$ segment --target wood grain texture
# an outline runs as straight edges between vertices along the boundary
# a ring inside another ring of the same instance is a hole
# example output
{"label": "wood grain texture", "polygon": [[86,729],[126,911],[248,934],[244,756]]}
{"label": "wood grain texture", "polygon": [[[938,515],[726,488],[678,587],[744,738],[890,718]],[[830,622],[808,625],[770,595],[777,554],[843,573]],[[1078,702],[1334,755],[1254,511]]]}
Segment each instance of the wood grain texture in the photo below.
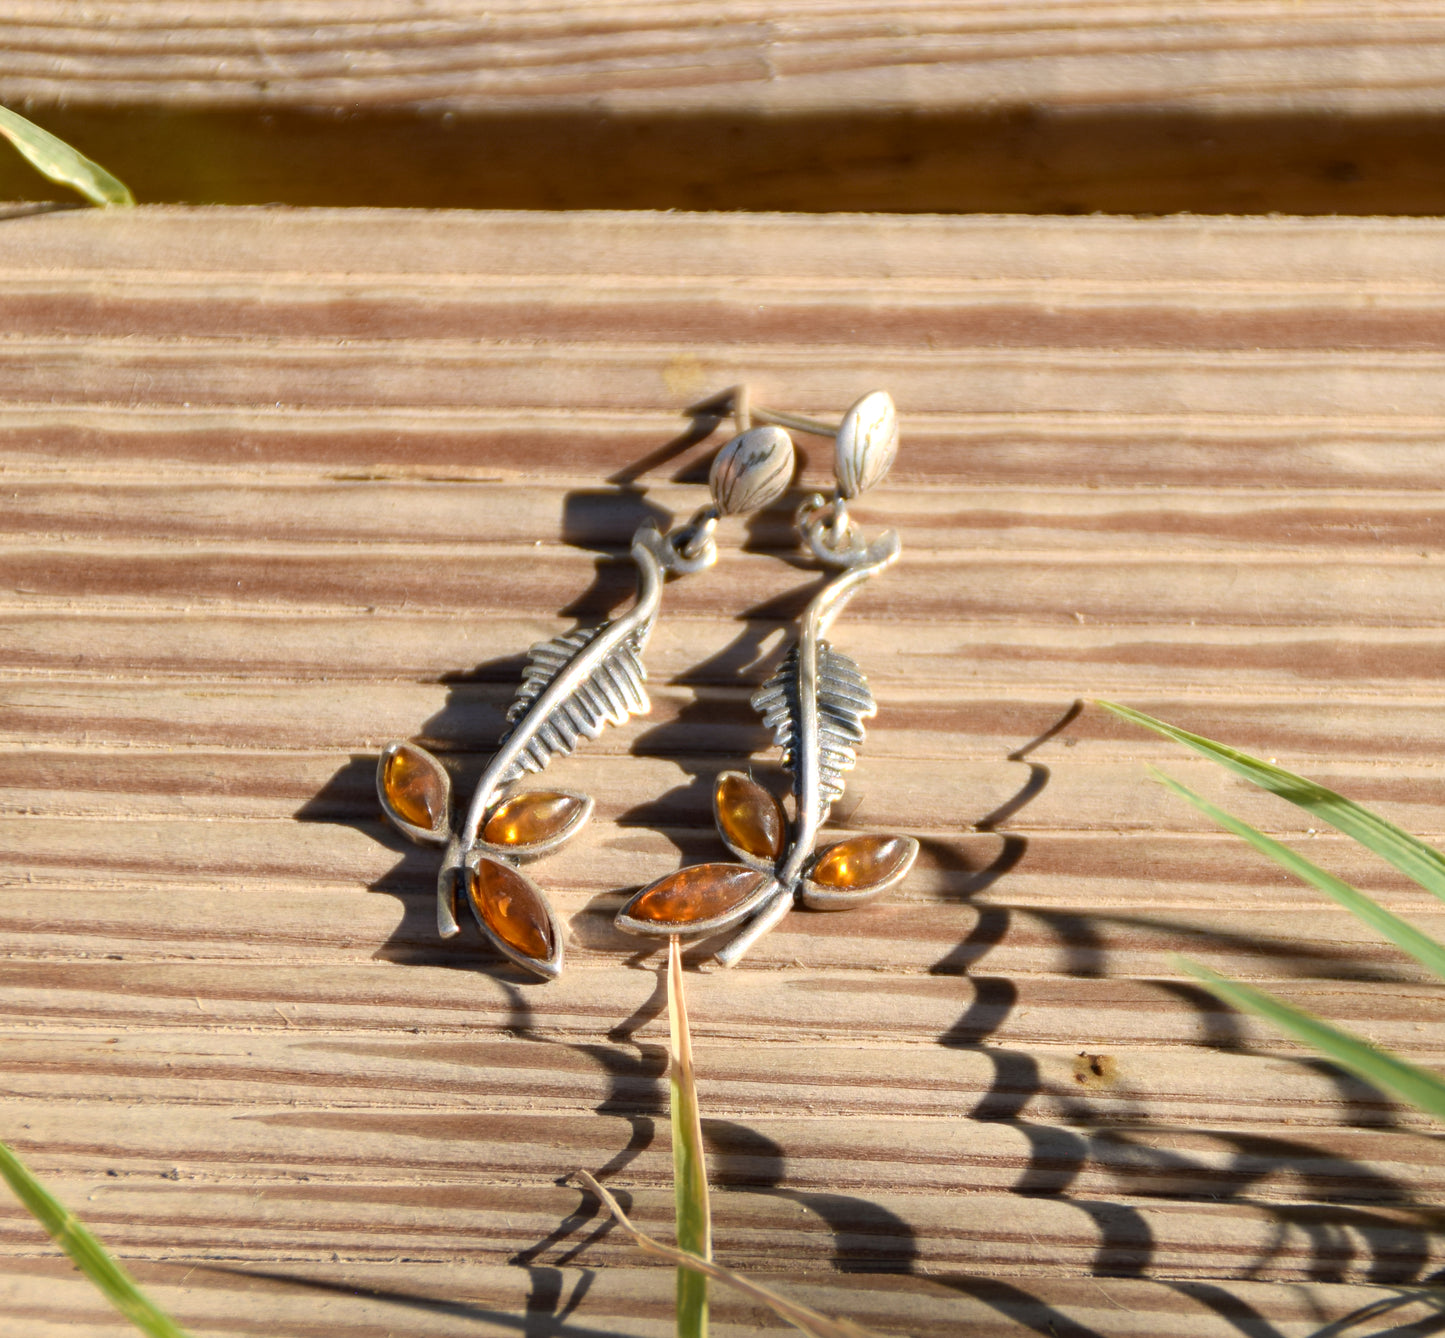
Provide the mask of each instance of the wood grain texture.
{"label": "wood grain texture", "polygon": [[[1186,7],[1142,0],[922,3],[918,0],[810,1],[782,11],[759,0],[683,0],[666,6],[586,0],[426,0],[268,0],[197,5],[187,0],[11,0],[0,19],[0,102],[24,108],[118,173],[146,200],[198,203],[406,204],[438,206],[952,210],[1445,213],[1438,163],[1445,140],[1445,18],[1430,0],[1351,5],[1335,0],[1194,0]],[[0,159],[0,197],[55,198],[8,155]]]}
{"label": "wood grain texture", "polygon": [[[865,671],[881,706],[829,830],[907,831],[923,843],[917,871],[879,904],[843,915],[792,913],[735,972],[689,976],[720,1255],[819,1306],[894,1332],[1304,1336],[1380,1301],[1376,1329],[1419,1318],[1388,1290],[1439,1270],[1445,1161],[1431,1125],[1208,1000],[1173,964],[1178,951],[1281,992],[1427,1064],[1443,1064],[1440,986],[1148,782],[1154,761],[1441,933],[1440,904],[1285,807],[1075,701],[1114,696],[1321,777],[1437,841],[1445,837],[1441,487],[1445,225],[1420,221],[907,219],[143,210],[8,218],[0,232],[0,931],[0,1130],[195,1331],[666,1334],[671,1271],[644,1265],[561,1177],[583,1165],[626,1193],[643,1228],[669,1233],[664,1051],[657,955],[610,926],[625,893],[687,861],[719,858],[708,787],[730,765],[776,779],[775,754],[748,703],[818,581],[790,541],[789,507],[828,476],[827,451],[806,440],[799,484],[774,514],[723,526],[719,571],[671,584],[648,657],[655,710],[548,772],[598,799],[590,829],[535,870],[569,929],[568,971],[553,985],[521,983],[469,935],[444,945],[431,927],[435,857],[388,833],[374,805],[375,754],[390,737],[422,738],[466,779],[484,766],[529,644],[627,605],[631,530],[697,506],[709,448],[678,446],[684,405],[747,376],[759,401],[827,416],[875,384],[896,395],[905,427],[896,474],[856,509],[867,529],[898,528],[905,558],[851,604],[832,637]],[[0,1307],[40,1335],[120,1333],[13,1204],[0,1204]],[[718,1298],[719,1334],[777,1327],[744,1303]]]}
{"label": "wood grain texture", "polygon": [[763,106],[775,111],[849,110],[870,104],[919,110],[1042,100],[1058,106],[1187,101],[1200,107],[1256,107],[1282,102],[1356,111],[1441,106],[1445,88],[1445,18],[1426,0],[1395,0],[1365,9],[1324,0],[1288,5],[1235,0],[1199,0],[1184,14],[1155,3],[1000,3],[994,0],[935,6],[907,0],[801,4],[783,15],[760,0],[688,0],[668,5],[537,0],[490,8],[474,0],[351,0],[346,4],[276,0],[196,5],[186,0],[11,0],[0,76],[13,96],[51,102],[330,107],[353,104],[503,108],[517,106],[693,109]]}

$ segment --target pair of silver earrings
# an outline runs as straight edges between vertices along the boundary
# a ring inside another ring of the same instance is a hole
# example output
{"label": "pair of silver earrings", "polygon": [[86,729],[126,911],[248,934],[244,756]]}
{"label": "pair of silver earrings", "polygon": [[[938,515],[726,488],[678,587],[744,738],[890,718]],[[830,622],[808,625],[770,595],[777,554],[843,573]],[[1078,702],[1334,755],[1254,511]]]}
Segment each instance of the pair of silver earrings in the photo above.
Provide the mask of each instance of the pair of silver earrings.
{"label": "pair of silver earrings", "polygon": [[848,909],[876,895],[904,878],[919,852],[916,839],[898,836],[855,836],[816,850],[818,838],[877,706],[857,665],[823,638],[859,587],[897,560],[901,545],[892,530],[868,544],[848,516],[847,503],[884,478],[897,452],[899,427],[892,399],[882,390],[868,393],[850,408],[837,429],[810,419],[750,407],[745,386],[730,397],[737,433],[714,458],[709,477],[712,503],[664,535],[649,521],[635,533],[630,552],[637,569],[637,594],[629,611],[595,628],[574,630],[534,646],[507,718],[508,727],[474,792],[464,820],[455,824],[451,776],[433,755],[410,741],[390,742],[378,759],[377,788],[383,812],[412,841],[445,847],[437,890],[438,933],[445,939],[458,934],[457,901],[463,895],[489,942],[511,962],[547,980],[557,977],[563,965],[564,933],[543,892],[518,866],[556,850],[580,830],[592,813],[593,799],[579,792],[518,786],[582,742],[649,710],[642,654],[656,620],[666,579],[702,571],[717,562],[715,531],[722,518],[765,508],[784,494],[795,470],[790,429],[835,438],[835,489],[831,498],[811,496],[796,513],[799,536],[819,562],[838,573],[808,605],[795,643],[751,703],[772,732],[792,781],[793,817],[767,788],[740,771],[723,772],[714,786],[714,814],[721,837],[740,863],[706,863],[672,873],[632,895],[615,918],[619,928],[640,935],[706,935],[739,930],[714,956],[730,967],[798,902],[816,910]]}

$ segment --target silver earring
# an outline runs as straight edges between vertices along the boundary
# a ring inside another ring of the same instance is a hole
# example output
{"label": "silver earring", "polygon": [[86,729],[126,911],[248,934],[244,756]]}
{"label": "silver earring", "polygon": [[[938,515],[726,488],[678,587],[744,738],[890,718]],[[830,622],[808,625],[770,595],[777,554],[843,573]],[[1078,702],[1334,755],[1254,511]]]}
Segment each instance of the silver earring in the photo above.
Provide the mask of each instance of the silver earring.
{"label": "silver earring", "polygon": [[840,910],[859,905],[899,882],[913,866],[919,847],[914,837],[857,835],[815,851],[816,842],[864,736],[863,721],[876,713],[875,702],[857,665],[823,638],[857,589],[898,559],[901,544],[892,530],[868,544],[848,517],[847,503],[884,478],[898,449],[897,415],[890,395],[875,390],[851,406],[838,429],[792,415],[754,409],[753,417],[802,431],[835,437],[835,492],[829,500],[815,494],[802,505],[796,519],[801,540],[826,567],[840,570],[805,610],[797,640],[778,669],[750,700],[782,750],[782,766],[791,774],[794,809],[791,824],[777,797],[741,771],[723,772],[714,789],[714,816],[723,841],[741,862],[694,865],[658,880],[632,896],[615,918],[619,929],[644,935],[711,934],[743,926],[714,956],[724,966],[732,966],[798,902],[815,910]]}
{"label": "silver earring", "polygon": [[699,510],[688,523],[662,535],[650,521],[635,533],[630,551],[637,568],[637,594],[630,610],[601,626],[569,632],[532,647],[521,684],[507,714],[508,728],[477,786],[462,823],[454,823],[451,775],[429,751],[407,741],[389,742],[378,761],[377,791],[384,814],[403,835],[416,842],[445,847],[437,888],[438,933],[445,939],[460,933],[455,904],[461,891],[488,941],[511,962],[547,980],[557,977],[563,965],[564,935],[545,895],[517,866],[551,852],[575,835],[592,815],[593,799],[574,791],[512,788],[603,730],[649,710],[642,655],[657,616],[666,577],[699,572],[717,561],[714,533],[721,518],[765,507],[786,492],[794,471],[793,441],[778,424],[749,426],[745,398],[733,407],[739,433],[715,457],[709,476],[712,504]]}

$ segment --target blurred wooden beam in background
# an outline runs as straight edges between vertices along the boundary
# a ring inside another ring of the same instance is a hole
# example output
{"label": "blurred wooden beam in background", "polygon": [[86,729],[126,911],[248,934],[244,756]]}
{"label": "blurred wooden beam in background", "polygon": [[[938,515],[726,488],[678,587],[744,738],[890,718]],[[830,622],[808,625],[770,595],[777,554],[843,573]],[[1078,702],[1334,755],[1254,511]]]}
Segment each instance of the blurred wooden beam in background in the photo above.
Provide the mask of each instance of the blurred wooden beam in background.
{"label": "blurred wooden beam in background", "polygon": [[[279,0],[198,7],[190,0],[11,0],[0,19],[0,102],[26,112],[112,168],[146,201],[571,209],[630,208],[1046,212],[1445,214],[1445,12],[1429,0],[1363,6],[1316,0],[1285,4],[1222,0],[1163,3],[853,3],[778,7],[756,0],[647,5],[568,0],[500,5],[374,0],[305,5]],[[53,198],[7,158],[0,158],[0,198]]]}

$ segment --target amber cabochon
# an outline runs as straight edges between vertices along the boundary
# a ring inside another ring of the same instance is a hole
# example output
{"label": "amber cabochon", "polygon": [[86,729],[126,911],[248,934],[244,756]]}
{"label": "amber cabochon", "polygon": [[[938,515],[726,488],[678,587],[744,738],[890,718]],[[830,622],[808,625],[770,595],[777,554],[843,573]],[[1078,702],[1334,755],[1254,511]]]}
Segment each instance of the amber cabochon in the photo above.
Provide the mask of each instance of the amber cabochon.
{"label": "amber cabochon", "polygon": [[480,921],[499,939],[519,954],[536,963],[546,963],[554,957],[557,943],[549,909],[539,893],[525,876],[502,862],[484,858],[467,870],[466,889],[468,897]]}
{"label": "amber cabochon", "polygon": [[746,866],[724,863],[709,863],[682,869],[646,887],[624,906],[616,919],[620,927],[641,933],[705,932],[726,927],[751,911],[778,884],[769,874]]}
{"label": "amber cabochon", "polygon": [[450,780],[445,770],[431,754],[410,743],[399,743],[391,746],[382,761],[380,780],[383,800],[395,814],[414,827],[433,833],[445,830],[449,822]]}
{"label": "amber cabochon", "polygon": [[487,844],[500,847],[521,847],[549,845],[570,832],[584,820],[590,808],[589,802],[584,796],[562,791],[534,791],[512,796],[497,806],[488,817],[481,831],[481,839]]}
{"label": "amber cabochon", "polygon": [[770,862],[776,861],[783,851],[787,827],[786,817],[779,801],[761,785],[742,773],[729,770],[719,776],[714,789],[714,811],[716,823],[725,842],[737,852]]}

